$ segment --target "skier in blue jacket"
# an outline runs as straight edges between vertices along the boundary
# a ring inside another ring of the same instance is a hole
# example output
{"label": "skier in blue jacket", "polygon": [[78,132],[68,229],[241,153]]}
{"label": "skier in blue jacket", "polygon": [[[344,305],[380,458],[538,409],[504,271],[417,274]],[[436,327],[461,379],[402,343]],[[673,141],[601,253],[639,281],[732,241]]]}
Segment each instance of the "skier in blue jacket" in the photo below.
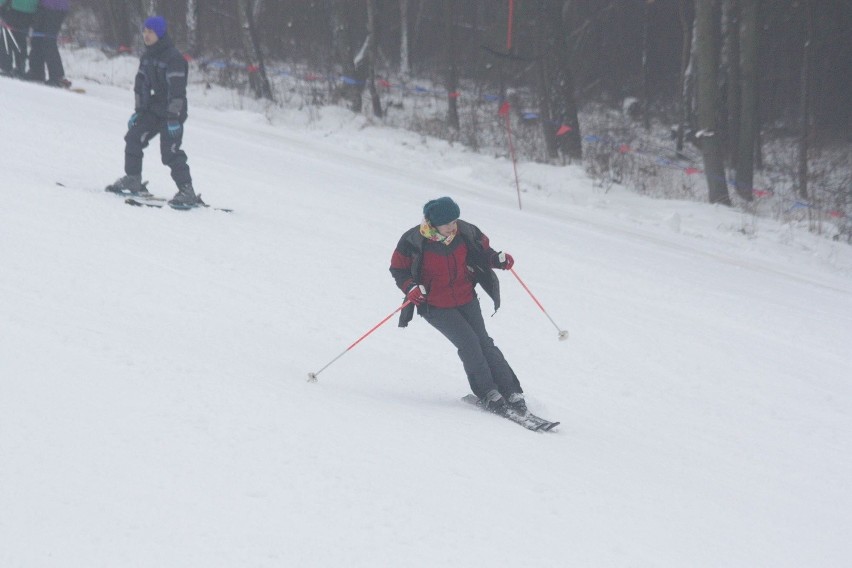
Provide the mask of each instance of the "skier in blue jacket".
{"label": "skier in blue jacket", "polygon": [[144,22],[143,37],[146,48],[141,58],[135,81],[135,110],[128,122],[128,131],[125,137],[125,175],[106,188],[107,191],[145,196],[148,192],[142,183],[142,172],[143,152],[153,137],[159,135],[162,162],[170,168],[172,177],[178,188],[178,193],[169,201],[170,205],[178,207],[191,207],[202,203],[194,190],[186,153],[181,149],[184,122],[187,118],[187,100],[186,95],[188,64],[168,34],[166,21],[160,16],[151,16]]}

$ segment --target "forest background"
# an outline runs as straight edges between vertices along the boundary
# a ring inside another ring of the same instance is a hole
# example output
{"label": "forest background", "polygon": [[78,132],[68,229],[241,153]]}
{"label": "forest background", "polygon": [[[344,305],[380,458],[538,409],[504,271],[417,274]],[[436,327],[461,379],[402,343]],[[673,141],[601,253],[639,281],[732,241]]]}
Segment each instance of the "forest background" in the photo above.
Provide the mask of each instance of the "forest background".
{"label": "forest background", "polygon": [[[269,101],[270,105],[296,105],[310,112],[330,104],[341,104],[380,123],[407,128],[481,151],[552,164],[580,163],[607,190],[614,182],[657,197],[702,200],[740,208],[749,215],[770,215],[849,242],[852,236],[852,2],[840,0],[79,0],[63,33],[66,46],[96,46],[116,56],[141,50],[140,24],[148,14],[163,14],[178,45],[194,60],[205,79]],[[522,171],[516,177],[518,197],[526,190]]]}

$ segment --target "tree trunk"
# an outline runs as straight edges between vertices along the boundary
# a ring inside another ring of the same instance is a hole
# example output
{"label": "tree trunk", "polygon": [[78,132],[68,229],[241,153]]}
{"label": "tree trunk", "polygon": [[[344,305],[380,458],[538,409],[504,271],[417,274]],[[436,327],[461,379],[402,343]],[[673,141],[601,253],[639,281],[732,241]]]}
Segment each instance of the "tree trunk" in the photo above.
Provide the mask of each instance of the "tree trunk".
{"label": "tree trunk", "polygon": [[196,0],[187,0],[186,9],[186,33],[187,51],[191,54],[195,55],[198,53],[197,46],[197,5]]}
{"label": "tree trunk", "polygon": [[559,155],[557,144],[556,128],[553,120],[552,99],[552,89],[550,80],[552,60],[547,48],[550,31],[547,21],[548,15],[544,1],[541,2],[537,13],[534,40],[536,63],[536,70],[541,127],[545,143],[546,159],[555,160]]}
{"label": "tree trunk", "polygon": [[423,24],[425,18],[424,16],[425,8],[424,3],[429,0],[418,0],[417,3],[418,6],[416,16],[414,19],[413,32],[411,43],[411,48],[416,48],[420,43]]}
{"label": "tree trunk", "polygon": [[241,0],[243,27],[248,33],[248,42],[244,42],[247,54],[253,54],[258,66],[250,65],[249,71],[250,83],[257,98],[264,98],[270,101],[274,100],[270,83],[266,71],[264,59],[255,20],[255,11],[259,6],[260,0]]}
{"label": "tree trunk", "polygon": [[802,6],[805,12],[806,30],[806,35],[803,47],[803,55],[800,82],[800,118],[801,122],[799,146],[799,166],[798,170],[799,186],[799,196],[803,199],[809,199],[808,182],[808,158],[810,130],[810,73],[813,36],[813,21],[810,0],[803,0]]}
{"label": "tree trunk", "polygon": [[740,22],[740,0],[725,0],[723,21],[725,22],[726,30],[724,42],[725,63],[726,113],[726,158],[733,168],[737,164],[741,99],[740,90],[740,36],[739,32]]}
{"label": "tree trunk", "polygon": [[690,67],[690,57],[692,49],[692,23],[689,19],[687,13],[687,3],[692,0],[681,0],[678,7],[679,11],[679,19],[681,26],[682,39],[681,60],[679,83],[678,99],[680,102],[680,119],[678,123],[676,138],[676,150],[679,152],[683,150],[684,135],[686,127],[689,123],[691,114],[691,93],[687,93],[687,77]]}
{"label": "tree trunk", "polygon": [[133,43],[135,36],[130,33],[130,26],[128,25],[129,15],[126,2],[112,2],[108,4],[108,18],[114,41],[119,47],[128,47]]}
{"label": "tree trunk", "polygon": [[650,73],[648,55],[650,43],[650,24],[652,16],[651,12],[654,0],[645,0],[643,20],[642,59],[642,105],[643,125],[646,130],[650,130]]}
{"label": "tree trunk", "polygon": [[409,25],[409,0],[400,0],[400,73],[406,81],[410,76],[409,47],[408,33]]}
{"label": "tree trunk", "polygon": [[699,131],[697,135],[702,153],[710,203],[731,204],[727,188],[721,140],[718,131],[717,117],[719,105],[718,70],[719,48],[719,23],[720,17],[718,0],[699,0],[697,4],[696,19],[697,23],[696,54],[698,70],[698,109]]}
{"label": "tree trunk", "polygon": [[759,0],[740,0],[741,5],[740,22],[740,114],[736,172],[736,188],[739,195],[748,201],[752,201],[753,193],[754,150],[756,143],[756,133],[758,125],[757,114],[757,87],[758,83],[757,68],[758,42],[758,10]]}
{"label": "tree trunk", "polygon": [[371,97],[373,115],[379,118],[383,117],[383,111],[380,98],[376,84],[376,74],[375,70],[378,59],[378,40],[377,5],[376,0],[367,0],[367,25],[368,81],[369,90]]}
{"label": "tree trunk", "polygon": [[122,7],[118,11],[124,11],[125,17],[123,20],[119,20],[119,25],[124,25],[126,33],[129,39],[125,45],[130,46],[138,42],[139,45],[142,45],[142,39],[141,34],[143,23],[147,16],[144,12],[144,8],[137,2],[130,0],[125,0],[119,3]]}
{"label": "tree trunk", "polygon": [[363,71],[364,67],[358,68],[352,42],[353,26],[350,15],[350,0],[332,0],[330,21],[331,29],[332,48],[336,61],[340,65],[343,78],[341,85],[335,92],[336,97],[341,97],[349,101],[350,110],[356,113],[360,113],[362,109],[362,95],[365,75]]}
{"label": "tree trunk", "polygon": [[754,134],[755,144],[753,149],[754,163],[754,168],[759,171],[763,171],[764,167],[764,158],[762,150],[763,145],[762,144],[763,139],[762,135],[763,117],[763,111],[759,103],[760,99],[760,81],[758,80],[755,86],[757,92],[755,96],[756,107],[755,114],[755,127]]}
{"label": "tree trunk", "polygon": [[457,0],[443,0],[444,38],[446,74],[446,86],[448,94],[447,104],[448,102],[447,122],[452,129],[459,130],[460,126],[457,101],[458,85],[458,74],[456,36],[456,16]]}
{"label": "tree trunk", "polygon": [[581,131],[575,95],[575,84],[571,64],[570,52],[567,39],[573,28],[574,23],[570,18],[572,1],[548,1],[543,3],[543,16],[546,32],[545,39],[545,51],[549,56],[548,60],[552,63],[547,68],[547,86],[545,90],[549,99],[549,106],[551,113],[551,123],[545,127],[553,129],[558,150],[571,161],[578,161],[582,159]]}

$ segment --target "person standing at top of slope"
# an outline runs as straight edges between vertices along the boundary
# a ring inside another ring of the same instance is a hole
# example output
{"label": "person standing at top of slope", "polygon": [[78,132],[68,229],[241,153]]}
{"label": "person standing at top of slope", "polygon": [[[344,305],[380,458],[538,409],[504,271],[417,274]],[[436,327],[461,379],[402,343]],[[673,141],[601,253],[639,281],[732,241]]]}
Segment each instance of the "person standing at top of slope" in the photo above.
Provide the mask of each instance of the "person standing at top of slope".
{"label": "person standing at top of slope", "polygon": [[[65,76],[64,68],[58,46],[58,38],[61,27],[70,9],[70,0],[40,0],[33,24],[32,41],[29,70],[26,76],[27,80],[39,81],[51,86],[63,88],[71,88],[71,83]],[[47,68],[47,76],[44,75]]]}
{"label": "person standing at top of slope", "polygon": [[487,409],[498,413],[510,408],[524,415],[527,411],[523,393],[518,379],[485,327],[475,287],[478,283],[492,299],[496,310],[500,305],[499,284],[494,268],[509,270],[513,265],[513,256],[492,250],[488,237],[476,226],[460,219],[460,208],[449,196],[428,201],[423,208],[424,221],[403,233],[392,255],[390,271],[397,285],[411,302],[402,311],[398,325],[405,328],[413,317],[414,309],[456,347],[473,392]]}
{"label": "person standing at top of slope", "polygon": [[190,207],[203,203],[194,191],[186,154],[181,148],[183,136],[183,124],[187,118],[187,105],[186,92],[188,72],[188,64],[169,36],[165,19],[159,16],[151,16],[144,21],[143,38],[146,47],[135,79],[135,110],[128,122],[128,131],[125,137],[125,175],[105,189],[110,192],[143,195],[149,194],[141,182],[143,151],[154,136],[160,135],[160,146],[162,162],[170,168],[172,177],[178,188],[178,192],[168,203],[173,206]]}

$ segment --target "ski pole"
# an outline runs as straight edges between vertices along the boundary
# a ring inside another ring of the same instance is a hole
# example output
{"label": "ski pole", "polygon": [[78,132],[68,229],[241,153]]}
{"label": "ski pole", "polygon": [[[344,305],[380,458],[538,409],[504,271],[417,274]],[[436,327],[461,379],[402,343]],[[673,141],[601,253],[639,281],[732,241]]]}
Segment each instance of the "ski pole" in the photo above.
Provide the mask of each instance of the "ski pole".
{"label": "ski pole", "polygon": [[324,366],[318,371],[308,373],[308,382],[317,382],[317,378],[319,374],[339,359],[377,329],[390,319],[395,314],[411,303],[411,299],[406,301],[360,337],[336,357]]}
{"label": "ski pole", "polygon": [[529,295],[558,331],[558,339],[562,341],[567,339],[569,334],[567,330],[563,330],[558,326],[535,296],[512,267],[510,271],[517,279],[524,289]]}
{"label": "ski pole", "polygon": [[20,47],[16,39],[12,33],[10,27],[3,21],[2,27],[5,49],[6,52],[9,53],[8,39],[11,38],[13,44],[14,44],[15,49],[18,53],[22,53]]}

